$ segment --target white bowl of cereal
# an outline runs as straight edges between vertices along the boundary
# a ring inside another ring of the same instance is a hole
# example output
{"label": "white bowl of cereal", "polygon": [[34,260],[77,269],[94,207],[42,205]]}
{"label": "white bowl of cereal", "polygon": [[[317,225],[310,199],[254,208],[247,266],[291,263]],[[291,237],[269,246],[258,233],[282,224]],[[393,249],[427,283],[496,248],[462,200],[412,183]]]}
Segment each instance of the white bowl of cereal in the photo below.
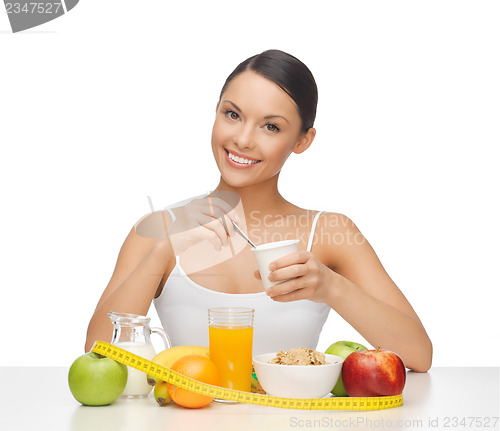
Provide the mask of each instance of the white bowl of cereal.
{"label": "white bowl of cereal", "polygon": [[280,397],[297,398],[320,398],[330,393],[337,381],[342,368],[343,359],[337,356],[327,354],[304,348],[291,349],[287,352],[282,351],[257,355],[253,358],[254,369],[258,380],[264,391],[269,395]]}

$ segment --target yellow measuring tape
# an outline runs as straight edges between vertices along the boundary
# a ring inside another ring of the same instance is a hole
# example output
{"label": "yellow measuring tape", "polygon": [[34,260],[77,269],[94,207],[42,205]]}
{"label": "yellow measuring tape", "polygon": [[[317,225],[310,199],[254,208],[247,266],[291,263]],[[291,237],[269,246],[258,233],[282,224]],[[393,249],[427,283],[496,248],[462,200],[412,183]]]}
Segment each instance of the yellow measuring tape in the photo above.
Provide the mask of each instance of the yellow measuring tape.
{"label": "yellow measuring tape", "polygon": [[159,379],[195,393],[223,400],[265,406],[280,408],[310,410],[350,410],[359,411],[382,410],[397,407],[403,404],[402,395],[375,397],[338,397],[305,399],[293,398],[285,398],[228,389],[203,383],[187,377],[176,372],[109,343],[97,340],[92,347],[92,351],[143,372],[154,376]]}

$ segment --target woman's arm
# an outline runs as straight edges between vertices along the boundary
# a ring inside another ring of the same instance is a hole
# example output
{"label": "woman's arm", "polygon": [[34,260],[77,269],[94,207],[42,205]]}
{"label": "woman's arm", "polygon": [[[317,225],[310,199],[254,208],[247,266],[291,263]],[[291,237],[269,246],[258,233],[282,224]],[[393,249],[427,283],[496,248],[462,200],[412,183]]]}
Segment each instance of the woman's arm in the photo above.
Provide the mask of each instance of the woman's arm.
{"label": "woman's arm", "polygon": [[238,220],[237,212],[228,203],[216,197],[196,199],[181,207],[176,208],[177,214],[176,221],[165,211],[152,212],[139,220],[129,234],[120,251],[115,270],[109,283],[97,305],[88,328],[85,350],[89,351],[95,340],[110,340],[112,335],[112,324],[107,314],[112,311],[146,315],[156,292],[165,282],[175,265],[175,257],[193,245],[205,240],[213,244],[216,250],[226,243],[228,235],[234,235],[234,229],[229,220],[233,219]]}
{"label": "woman's arm", "polygon": [[284,302],[292,300],[307,299],[328,304],[349,323],[369,342],[373,345],[394,351],[401,356],[406,366],[416,371],[425,372],[430,368],[432,361],[432,344],[421,322],[410,304],[384,269],[373,249],[354,224],[347,217],[336,214],[326,214],[326,223],[318,224],[317,232],[320,239],[314,246],[315,254],[307,252],[300,252],[293,256],[283,258],[275,262],[277,268],[272,275],[274,281],[288,278],[294,273],[297,278],[272,287],[269,293],[273,299]]}
{"label": "woman's arm", "polygon": [[168,237],[161,239],[145,237],[137,234],[135,226],[126,238],[120,251],[114,272],[96,307],[88,327],[85,351],[89,351],[96,340],[110,341],[112,334],[112,323],[107,315],[111,311],[146,315],[157,290],[173,268],[175,264],[175,257]]}

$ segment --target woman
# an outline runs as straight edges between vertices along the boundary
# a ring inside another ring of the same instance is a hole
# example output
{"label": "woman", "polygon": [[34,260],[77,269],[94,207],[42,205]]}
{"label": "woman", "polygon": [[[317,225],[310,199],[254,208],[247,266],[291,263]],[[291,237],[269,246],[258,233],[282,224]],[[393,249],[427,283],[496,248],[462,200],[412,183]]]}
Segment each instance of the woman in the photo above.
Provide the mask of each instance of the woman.
{"label": "woman", "polygon": [[[270,50],[250,58],[240,64],[226,80],[217,104],[212,136],[212,150],[221,176],[217,188],[209,195],[175,207],[167,213],[159,212],[146,215],[130,232],[121,249],[114,273],[96,308],[88,329],[86,351],[96,339],[109,340],[112,332],[107,313],[113,311],[146,314],[153,300],[163,325],[175,344],[207,344],[207,308],[214,306],[251,306],[255,309],[254,353],[302,346],[315,349],[319,334],[330,310],[334,310],[348,322],[370,343],[397,352],[409,368],[423,373],[431,367],[432,345],[415,311],[385,271],[372,248],[350,219],[340,214],[306,210],[291,204],[280,195],[277,184],[281,169],[291,153],[300,154],[309,148],[315,137],[314,123],[317,101],[316,83],[309,69],[295,57],[278,50]],[[270,281],[283,281],[264,292],[250,247],[234,232],[231,221],[238,223],[255,242],[261,243],[293,237],[300,238],[299,251],[274,261],[270,266]],[[168,234],[158,234],[158,226],[164,226]]]}

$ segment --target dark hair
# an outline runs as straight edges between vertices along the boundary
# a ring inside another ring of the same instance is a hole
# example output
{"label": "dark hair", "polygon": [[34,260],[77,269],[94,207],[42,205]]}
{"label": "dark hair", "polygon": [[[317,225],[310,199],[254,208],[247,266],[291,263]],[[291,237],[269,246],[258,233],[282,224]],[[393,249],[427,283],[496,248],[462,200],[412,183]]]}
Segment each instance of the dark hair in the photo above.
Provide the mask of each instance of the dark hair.
{"label": "dark hair", "polygon": [[307,66],[295,57],[289,54],[279,50],[268,50],[251,57],[239,64],[226,80],[221,91],[219,101],[221,100],[222,96],[228,85],[236,76],[248,70],[253,71],[275,83],[292,98],[296,105],[302,122],[302,131],[306,133],[308,129],[313,126],[316,115],[318,96],[318,92],[315,80]]}

